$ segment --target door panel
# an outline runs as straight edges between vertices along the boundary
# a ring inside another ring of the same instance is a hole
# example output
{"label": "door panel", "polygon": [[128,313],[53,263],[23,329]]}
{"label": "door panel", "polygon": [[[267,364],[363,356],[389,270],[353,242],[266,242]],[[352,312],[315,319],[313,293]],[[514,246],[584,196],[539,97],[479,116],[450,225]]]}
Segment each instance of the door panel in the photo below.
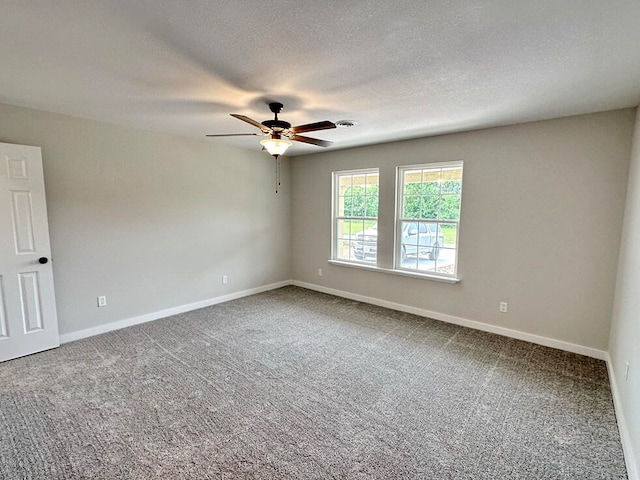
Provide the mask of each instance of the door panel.
{"label": "door panel", "polygon": [[43,330],[40,292],[39,285],[38,272],[19,273],[20,282],[21,304],[22,320],[24,333],[28,333]]}
{"label": "door panel", "polygon": [[13,223],[13,228],[15,239],[16,254],[34,253],[35,251],[32,210],[31,192],[27,191],[12,191]]}
{"label": "door panel", "polygon": [[6,308],[4,298],[3,276],[0,274],[0,339],[8,336],[8,330],[6,314]]}
{"label": "door panel", "polygon": [[59,346],[59,340],[53,280],[52,262],[40,264],[39,257],[51,258],[41,153],[40,148],[0,143],[0,361],[30,354]]}

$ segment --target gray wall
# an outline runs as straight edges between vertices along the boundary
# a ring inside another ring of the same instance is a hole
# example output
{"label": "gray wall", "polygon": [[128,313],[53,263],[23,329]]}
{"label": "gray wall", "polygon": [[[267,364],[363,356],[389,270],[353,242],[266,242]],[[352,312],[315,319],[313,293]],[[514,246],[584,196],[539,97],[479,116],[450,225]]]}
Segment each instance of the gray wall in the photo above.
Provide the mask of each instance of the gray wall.
{"label": "gray wall", "polygon": [[[206,140],[132,129],[0,104],[0,142],[42,146],[58,313],[62,334],[290,279],[290,205],[288,163],[284,160],[282,192],[274,194],[274,160],[262,152],[225,147]],[[96,295],[107,295],[108,307],[96,308]],[[229,275],[229,285],[221,285],[222,274]]]}
{"label": "gray wall", "polygon": [[[607,349],[635,110],[622,110],[346,150],[293,158],[292,163],[292,198],[293,278],[299,281],[525,332],[600,350]],[[463,281],[455,285],[327,264],[330,257],[331,171],[378,166],[381,174],[379,237],[382,263],[390,264],[393,229],[395,165],[460,160],[465,161],[458,275]],[[509,301],[509,314],[499,314],[499,301]],[[325,271],[321,278],[316,274],[319,266]]]}
{"label": "gray wall", "polygon": [[[631,163],[621,246],[610,344],[609,348],[615,383],[614,387],[618,394],[619,402],[625,422],[628,444],[631,448],[635,463],[632,468],[635,468],[636,475],[640,475],[640,108],[635,122],[636,123]],[[629,362],[629,375],[625,381],[626,362]]]}

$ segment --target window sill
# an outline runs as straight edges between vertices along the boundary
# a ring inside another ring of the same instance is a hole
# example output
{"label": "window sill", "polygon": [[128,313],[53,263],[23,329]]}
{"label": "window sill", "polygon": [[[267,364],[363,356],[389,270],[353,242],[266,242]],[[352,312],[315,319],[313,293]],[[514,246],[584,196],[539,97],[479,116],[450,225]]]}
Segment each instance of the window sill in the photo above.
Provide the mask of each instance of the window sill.
{"label": "window sill", "polygon": [[444,276],[433,274],[421,273],[410,271],[385,268],[372,265],[354,263],[336,260],[329,260],[328,263],[335,265],[383,273],[403,276],[452,284],[460,283],[461,279],[454,277]]}

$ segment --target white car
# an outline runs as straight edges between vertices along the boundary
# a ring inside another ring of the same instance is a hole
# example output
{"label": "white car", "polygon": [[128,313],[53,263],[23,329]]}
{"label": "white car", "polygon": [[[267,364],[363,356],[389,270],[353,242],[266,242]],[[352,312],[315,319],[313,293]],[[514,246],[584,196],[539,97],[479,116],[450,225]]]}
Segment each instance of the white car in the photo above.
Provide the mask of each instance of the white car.
{"label": "white car", "polygon": [[[443,235],[441,227],[438,223],[430,222],[403,222],[402,228],[401,257],[402,260],[409,256],[428,255],[429,260],[436,260],[439,255],[439,249],[443,244]],[[375,260],[377,255],[377,224],[357,234],[353,246],[355,258],[361,260]]]}

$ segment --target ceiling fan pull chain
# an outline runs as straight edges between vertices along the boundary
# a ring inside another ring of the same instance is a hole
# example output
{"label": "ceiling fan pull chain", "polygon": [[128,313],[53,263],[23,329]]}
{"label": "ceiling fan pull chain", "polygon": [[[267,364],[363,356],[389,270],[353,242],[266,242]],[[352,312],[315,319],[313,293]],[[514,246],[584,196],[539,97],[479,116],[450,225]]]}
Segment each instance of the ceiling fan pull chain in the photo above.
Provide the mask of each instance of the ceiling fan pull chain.
{"label": "ceiling fan pull chain", "polygon": [[279,177],[279,157],[278,155],[274,155],[275,161],[276,173],[275,177],[276,187],[275,192],[277,195],[278,191],[278,188],[280,184]]}

